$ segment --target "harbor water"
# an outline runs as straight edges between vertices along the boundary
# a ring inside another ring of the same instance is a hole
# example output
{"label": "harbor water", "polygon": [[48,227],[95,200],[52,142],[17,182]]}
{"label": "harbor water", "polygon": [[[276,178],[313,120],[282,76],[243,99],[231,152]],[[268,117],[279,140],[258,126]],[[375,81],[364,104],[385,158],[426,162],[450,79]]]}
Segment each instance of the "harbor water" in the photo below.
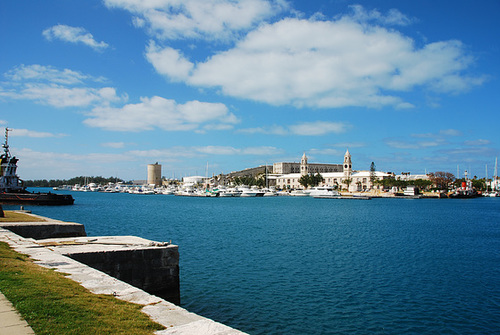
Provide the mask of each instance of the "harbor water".
{"label": "harbor water", "polygon": [[[319,199],[304,197],[235,198],[202,198],[170,196],[71,192],[76,201],[73,206],[24,206],[36,214],[84,224],[89,236],[114,235],[134,235],[157,241],[171,241],[180,247],[181,303],[186,309],[251,334],[377,334],[428,333],[485,334],[498,333],[500,329],[500,198],[452,199],[374,199],[366,201]],[[3,206],[10,210],[19,206]]]}

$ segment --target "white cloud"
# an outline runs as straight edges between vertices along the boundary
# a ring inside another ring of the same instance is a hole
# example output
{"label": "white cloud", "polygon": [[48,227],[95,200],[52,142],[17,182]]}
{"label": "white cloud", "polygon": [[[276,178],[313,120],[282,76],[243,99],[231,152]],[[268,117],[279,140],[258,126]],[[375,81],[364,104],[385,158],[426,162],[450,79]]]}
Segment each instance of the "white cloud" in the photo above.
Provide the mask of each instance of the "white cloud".
{"label": "white cloud", "polygon": [[324,135],[331,133],[337,133],[335,134],[341,133],[346,131],[347,125],[343,123],[339,122],[332,122],[319,121],[315,122],[311,122],[294,125],[290,127],[291,132],[295,135],[313,136],[317,136]]}
{"label": "white cloud", "polygon": [[294,125],[284,126],[273,125],[273,126],[242,129],[235,132],[246,134],[256,134],[279,135],[285,136],[288,135],[311,136],[320,136],[332,133],[336,133],[336,134],[345,132],[349,127],[349,125],[341,122],[319,121],[309,122],[299,123]]}
{"label": "white cloud", "polygon": [[87,82],[94,84],[106,80],[102,78],[97,78],[75,71],[67,69],[60,70],[50,66],[36,65],[21,65],[7,72],[5,75],[10,80],[5,87],[0,87],[0,96],[18,100],[31,100],[35,102],[60,108],[67,107],[84,107],[95,104],[102,105],[108,105],[112,103],[122,102],[128,99],[127,95],[118,96],[115,88],[109,87],[96,88],[87,86]]}
{"label": "white cloud", "polygon": [[277,135],[289,135],[289,130],[282,126],[277,125],[273,125],[273,126],[264,127],[260,127],[241,129],[237,130],[236,133],[249,134],[256,134]]}
{"label": "white cloud", "polygon": [[158,39],[176,39],[191,38],[213,40],[228,40],[234,38],[238,33],[254,27],[263,20],[273,16],[287,7],[286,1],[281,0],[275,1],[253,0],[220,0],[216,1],[200,0],[153,0],[149,1],[139,0],[104,0],[105,5],[112,8],[120,8],[130,11],[134,16],[133,20],[136,26],[145,28]]}
{"label": "white cloud", "polygon": [[57,137],[61,137],[68,136],[65,134],[55,134],[47,132],[41,132],[24,129],[13,128],[11,134],[10,132],[9,136],[22,137],[42,138]]}
{"label": "white cloud", "polygon": [[186,79],[189,75],[194,65],[181,55],[180,51],[170,48],[160,49],[154,42],[150,42],[146,52],[146,58],[154,67],[159,73],[169,77],[170,79],[175,81],[179,80],[180,81]]}
{"label": "white cloud", "polygon": [[230,113],[225,105],[221,103],[211,103],[195,101],[190,101],[184,104],[179,104],[173,100],[155,96],[151,98],[145,97],[141,98],[141,102],[136,104],[129,104],[119,108],[115,108],[110,106],[95,107],[89,114],[89,118],[84,121],[85,124],[94,127],[117,131],[135,131],[150,130],[156,128],[169,131],[180,131],[195,130],[204,124],[217,125],[224,125],[231,126],[239,121],[234,114]]}
{"label": "white cloud", "polygon": [[91,81],[98,82],[106,80],[102,78],[95,78],[73,70],[67,69],[60,70],[51,66],[45,66],[37,64],[29,65],[25,65],[23,64],[13,69],[4,74],[7,78],[15,82],[47,82],[64,85],[70,85],[81,84],[87,81]]}
{"label": "white cloud", "polygon": [[79,27],[73,27],[59,24],[49,28],[45,29],[42,34],[47,40],[51,41],[55,39],[61,40],[66,42],[75,43],[81,43],[94,49],[95,50],[101,50],[106,49],[109,45],[103,41],[99,42],[96,41],[91,33],[87,32],[86,29]]}
{"label": "white cloud", "polygon": [[355,21],[362,22],[369,22],[371,21],[385,25],[395,25],[406,26],[412,23],[413,20],[409,18],[398,10],[394,9],[389,10],[387,14],[385,15],[376,9],[368,11],[361,5],[352,5],[351,7],[352,13],[348,16]]}
{"label": "white cloud", "polygon": [[107,142],[105,143],[101,143],[101,146],[106,147],[118,149],[126,147],[124,142]]}
{"label": "white cloud", "polygon": [[[48,175],[43,178],[71,178],[82,173],[82,166],[85,166],[85,173],[88,175],[102,175],[104,169],[111,171],[116,171],[116,164],[120,162],[129,162],[134,161],[135,157],[127,154],[94,153],[82,154],[78,154],[54,152],[42,152],[24,148],[20,149],[15,149],[16,156],[20,159],[21,163],[18,171],[23,179],[39,179],[41,173]],[[89,162],[96,162],[96,164],[89,164]]]}
{"label": "white cloud", "polygon": [[479,139],[475,140],[465,141],[464,144],[468,146],[482,146],[491,144],[491,142],[490,140],[482,139]]}
{"label": "white cloud", "polygon": [[441,135],[450,136],[461,136],[462,134],[462,132],[458,130],[452,129],[448,129],[444,130],[442,130],[438,133]]}
{"label": "white cloud", "polygon": [[15,99],[23,99],[32,100],[39,103],[49,105],[60,108],[67,107],[83,107],[95,104],[107,104],[120,101],[125,98],[117,96],[113,88],[106,88],[98,89],[85,87],[79,88],[70,88],[57,85],[35,84],[26,84],[24,88],[15,93],[5,94],[5,95]]}
{"label": "white cloud", "polygon": [[238,156],[248,155],[252,156],[267,155],[271,156],[283,153],[283,150],[272,146],[265,146],[249,147],[237,148],[230,146],[197,146],[187,147],[180,146],[167,149],[143,150],[137,150],[131,151],[128,153],[134,156],[157,158],[178,157],[190,157],[188,158],[219,155],[226,156],[231,156],[240,155]]}
{"label": "white cloud", "polygon": [[[174,80],[181,80],[194,86],[220,89],[225,95],[278,105],[289,105],[325,108],[352,106],[373,107],[392,106],[396,108],[412,108],[413,104],[403,99],[397,94],[422,87],[440,92],[457,93],[482,83],[485,78],[474,78],[463,74],[474,60],[465,54],[463,45],[458,41],[446,41],[427,44],[421,48],[416,47],[413,40],[396,31],[373,25],[357,22],[347,16],[333,21],[315,21],[287,18],[272,24],[263,24],[240,41],[232,49],[213,55],[202,62],[194,63],[183,57],[181,52],[168,47],[162,49],[155,45],[146,51],[147,57],[158,72]],[[174,67],[180,63],[180,70]]]}

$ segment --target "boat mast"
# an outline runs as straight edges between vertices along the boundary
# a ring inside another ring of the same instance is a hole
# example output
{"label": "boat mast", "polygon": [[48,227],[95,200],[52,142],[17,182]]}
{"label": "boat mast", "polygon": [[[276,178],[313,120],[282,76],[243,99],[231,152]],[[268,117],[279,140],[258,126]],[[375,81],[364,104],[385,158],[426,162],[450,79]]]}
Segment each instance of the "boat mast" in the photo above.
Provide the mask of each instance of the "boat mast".
{"label": "boat mast", "polygon": [[498,157],[496,157],[495,161],[495,165],[493,178],[495,181],[498,177],[498,173],[497,169]]}

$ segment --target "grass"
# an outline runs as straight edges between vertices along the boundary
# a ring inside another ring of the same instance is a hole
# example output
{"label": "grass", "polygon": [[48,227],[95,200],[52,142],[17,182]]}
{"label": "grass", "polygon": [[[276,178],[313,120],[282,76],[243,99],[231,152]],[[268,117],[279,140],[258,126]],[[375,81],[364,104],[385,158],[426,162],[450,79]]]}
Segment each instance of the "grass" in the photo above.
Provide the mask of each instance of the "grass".
{"label": "grass", "polygon": [[42,222],[46,221],[45,219],[36,217],[23,213],[11,211],[4,211],[4,213],[5,217],[0,217],[0,222]]}
{"label": "grass", "polygon": [[15,252],[5,242],[0,242],[0,290],[12,303],[33,329],[36,334],[49,334],[53,335],[72,334],[153,334],[155,330],[160,330],[165,328],[153,321],[140,311],[142,306],[117,299],[109,295],[101,295],[93,294],[77,283],[61,274],[49,269],[34,264],[28,256]]}

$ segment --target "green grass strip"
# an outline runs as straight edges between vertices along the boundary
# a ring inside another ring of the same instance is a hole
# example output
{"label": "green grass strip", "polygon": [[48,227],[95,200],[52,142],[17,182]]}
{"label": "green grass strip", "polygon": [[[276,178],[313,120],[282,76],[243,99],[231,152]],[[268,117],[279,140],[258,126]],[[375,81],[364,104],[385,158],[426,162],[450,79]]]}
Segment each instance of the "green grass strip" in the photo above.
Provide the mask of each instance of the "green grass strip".
{"label": "green grass strip", "polygon": [[23,213],[11,211],[4,211],[4,217],[0,217],[0,223],[3,222],[43,222],[48,221],[44,219],[36,217]]}
{"label": "green grass strip", "polygon": [[15,252],[5,242],[0,242],[0,290],[27,321],[36,334],[49,334],[54,335],[69,334],[152,334],[156,330],[164,329],[164,327],[152,321],[144,314],[140,310],[142,306],[117,299],[109,295],[98,295],[92,293],[74,281],[55,271],[34,264],[28,256]]}

